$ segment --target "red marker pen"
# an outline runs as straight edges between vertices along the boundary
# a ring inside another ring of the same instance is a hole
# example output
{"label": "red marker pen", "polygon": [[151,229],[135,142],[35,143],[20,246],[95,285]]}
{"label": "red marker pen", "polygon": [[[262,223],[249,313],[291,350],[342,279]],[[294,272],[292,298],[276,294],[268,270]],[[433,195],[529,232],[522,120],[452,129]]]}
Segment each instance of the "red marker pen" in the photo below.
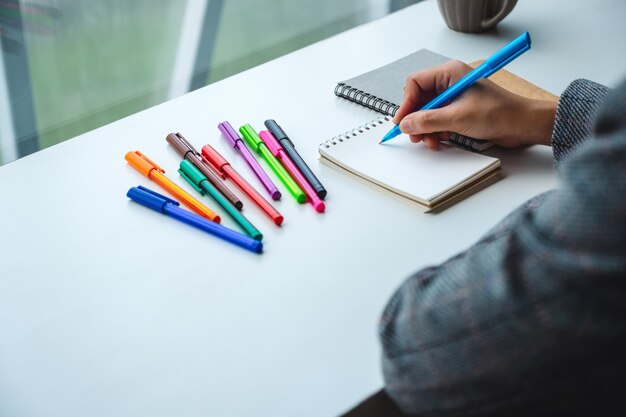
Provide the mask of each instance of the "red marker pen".
{"label": "red marker pen", "polygon": [[269,216],[273,220],[276,225],[281,225],[283,221],[283,216],[268,202],[231,166],[229,162],[224,159],[212,146],[207,144],[202,149],[202,155],[220,175],[223,178],[230,179],[245,193],[253,200],[255,204]]}

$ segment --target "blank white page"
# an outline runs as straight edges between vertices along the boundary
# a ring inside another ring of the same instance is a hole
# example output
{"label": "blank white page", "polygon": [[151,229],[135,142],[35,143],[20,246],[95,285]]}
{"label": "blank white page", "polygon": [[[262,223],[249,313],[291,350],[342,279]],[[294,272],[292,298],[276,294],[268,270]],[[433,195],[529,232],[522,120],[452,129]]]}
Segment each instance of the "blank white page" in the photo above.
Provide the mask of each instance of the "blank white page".
{"label": "blank white page", "polygon": [[379,144],[380,139],[394,126],[390,118],[384,117],[321,144],[319,150],[322,157],[365,179],[422,204],[429,206],[452,195],[456,191],[475,181],[498,167],[500,163],[499,159],[475,153],[444,144],[437,150],[429,150],[422,144],[412,143],[407,135],[403,134],[383,144]]}

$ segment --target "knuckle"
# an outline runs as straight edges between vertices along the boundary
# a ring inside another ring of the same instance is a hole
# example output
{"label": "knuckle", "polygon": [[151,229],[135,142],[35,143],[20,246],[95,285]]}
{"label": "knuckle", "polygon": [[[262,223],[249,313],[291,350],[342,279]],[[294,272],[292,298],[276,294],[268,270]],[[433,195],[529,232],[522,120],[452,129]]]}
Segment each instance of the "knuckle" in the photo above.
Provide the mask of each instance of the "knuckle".
{"label": "knuckle", "polygon": [[471,71],[471,67],[464,62],[459,60],[454,60],[453,63],[454,64],[453,68],[460,72],[464,73],[469,71],[470,69]]}
{"label": "knuckle", "polygon": [[443,68],[447,71],[451,73],[462,73],[466,72],[468,68],[470,68],[468,65],[463,62],[459,60],[451,60],[444,64],[443,63]]}
{"label": "knuckle", "polygon": [[405,91],[410,90],[413,85],[415,84],[415,80],[413,76],[414,75],[411,75],[407,77],[405,81],[405,85],[404,87]]}
{"label": "knuckle", "polygon": [[420,73],[420,71],[419,71],[409,74],[406,78],[406,84],[409,85],[414,83],[416,78]]}
{"label": "knuckle", "polygon": [[421,126],[424,131],[430,131],[434,124],[435,120],[432,112],[431,112],[426,111],[421,113],[421,116],[419,121]]}
{"label": "knuckle", "polygon": [[453,60],[452,63],[455,66],[460,67],[464,67],[466,64],[463,62],[459,60]]}

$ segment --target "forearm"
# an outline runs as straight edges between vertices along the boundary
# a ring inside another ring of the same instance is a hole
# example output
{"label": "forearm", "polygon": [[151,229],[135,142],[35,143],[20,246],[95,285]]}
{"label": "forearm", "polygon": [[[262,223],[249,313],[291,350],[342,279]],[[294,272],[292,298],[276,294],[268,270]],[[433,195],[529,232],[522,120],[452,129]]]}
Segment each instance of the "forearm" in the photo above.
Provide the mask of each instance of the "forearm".
{"label": "forearm", "polygon": [[516,133],[519,143],[528,145],[539,144],[550,146],[552,133],[554,128],[557,106],[555,102],[540,100],[536,100],[521,98],[523,109],[513,116],[516,118],[521,118],[521,124],[519,119],[516,124],[518,128]]}
{"label": "forearm", "polygon": [[[547,277],[556,273],[555,269],[539,270],[534,267],[539,264],[547,265],[546,255],[552,251],[538,237],[536,228],[524,223],[524,218],[532,218],[538,205],[550,195],[534,200],[507,218],[470,249],[435,268],[429,268],[408,279],[393,297],[383,314],[380,331],[383,348],[383,369],[388,393],[405,412],[419,415],[466,416],[493,413],[505,415],[512,410],[520,409],[530,397],[535,404],[552,392],[553,381],[541,380],[541,370],[550,371],[550,362],[555,363],[554,351],[562,350],[563,344],[573,342],[570,331],[557,337],[541,320],[540,314],[551,320],[562,300],[564,282],[549,281]],[[526,256],[536,252],[536,260]],[[542,357],[542,350],[548,353]]]}
{"label": "forearm", "polygon": [[516,96],[510,100],[512,109],[507,110],[512,119],[509,123],[513,128],[511,134],[516,143],[530,145],[534,144],[553,145],[556,162],[559,162],[590,137],[594,119],[600,105],[605,99],[609,89],[599,84],[586,80],[579,79],[571,83],[561,95],[558,104],[550,101],[528,99],[523,97]]}
{"label": "forearm", "polygon": [[[626,333],[623,277],[626,273],[626,206],[623,202],[626,187],[626,87],[624,83],[606,107],[614,112],[603,111],[595,128],[598,137],[569,158],[562,168],[562,189],[534,199],[508,217],[470,249],[435,268],[429,268],[408,279],[390,301],[381,319],[380,334],[383,347],[383,369],[388,393],[405,411],[425,415],[481,415],[487,412],[506,414],[526,407],[530,412],[551,403],[556,407],[575,407],[585,403],[600,404],[604,395],[608,405],[617,398],[614,391],[621,385]],[[556,141],[568,141],[565,136]]]}
{"label": "forearm", "polygon": [[[612,390],[621,386],[625,335],[622,317],[626,314],[622,300],[626,295],[621,285],[624,272],[624,241],[607,241],[605,246],[614,248],[608,251],[599,244],[598,251],[586,249],[582,242],[570,246],[557,237],[556,241],[544,238],[548,232],[536,218],[545,216],[543,206],[556,204],[562,196],[555,193],[544,195],[513,214],[469,250],[438,267],[424,270],[407,280],[390,301],[381,319],[380,335],[383,346],[383,370],[387,392],[405,412],[425,416],[513,415],[513,411],[531,413],[547,410],[598,404],[604,394],[609,405],[620,395]],[[621,226],[611,223],[610,228]]]}

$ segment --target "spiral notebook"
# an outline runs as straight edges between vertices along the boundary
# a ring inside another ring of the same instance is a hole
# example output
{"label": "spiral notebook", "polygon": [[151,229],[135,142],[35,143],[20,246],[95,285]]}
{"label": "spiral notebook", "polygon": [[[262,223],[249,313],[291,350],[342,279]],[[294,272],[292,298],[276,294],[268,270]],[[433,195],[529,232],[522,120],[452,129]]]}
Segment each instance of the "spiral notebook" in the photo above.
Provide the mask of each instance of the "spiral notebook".
{"label": "spiral notebook", "polygon": [[442,145],[437,152],[411,142],[407,135],[403,134],[391,141],[381,145],[379,141],[384,134],[393,127],[392,117],[382,116],[380,118],[323,142],[319,147],[321,162],[366,182],[417,204],[426,211],[434,209],[458,196],[465,195],[476,187],[495,175],[500,165],[499,159],[481,154],[467,151],[454,146]]}

